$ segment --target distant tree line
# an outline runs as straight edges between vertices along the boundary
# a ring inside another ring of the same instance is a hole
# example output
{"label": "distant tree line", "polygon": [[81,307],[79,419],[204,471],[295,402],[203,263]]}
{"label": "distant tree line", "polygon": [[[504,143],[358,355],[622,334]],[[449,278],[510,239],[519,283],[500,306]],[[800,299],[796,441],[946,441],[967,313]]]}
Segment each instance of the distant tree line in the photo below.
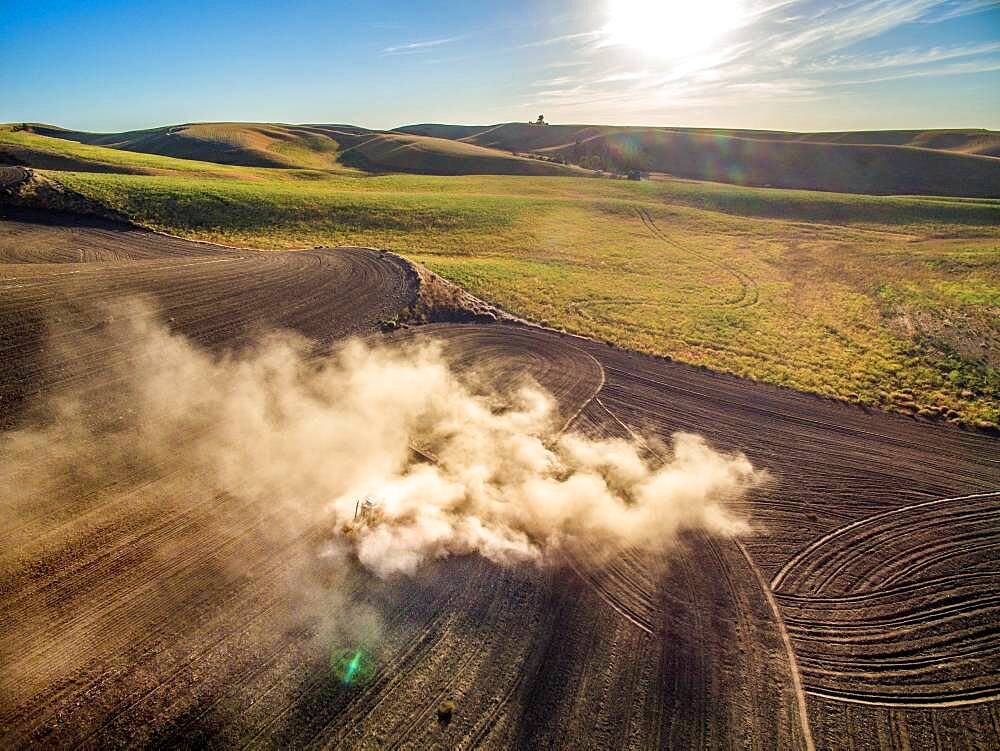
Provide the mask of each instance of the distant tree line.
{"label": "distant tree line", "polygon": [[647,169],[640,155],[616,152],[609,148],[607,142],[591,143],[582,143],[578,140],[574,145],[570,161],[586,169],[622,174],[626,174],[643,171]]}

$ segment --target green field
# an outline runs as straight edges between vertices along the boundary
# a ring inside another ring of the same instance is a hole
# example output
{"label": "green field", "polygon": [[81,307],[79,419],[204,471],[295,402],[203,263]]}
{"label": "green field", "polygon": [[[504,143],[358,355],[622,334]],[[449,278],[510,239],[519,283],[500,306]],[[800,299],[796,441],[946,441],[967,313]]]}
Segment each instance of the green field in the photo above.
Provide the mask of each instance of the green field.
{"label": "green field", "polygon": [[[187,161],[61,142],[75,158],[116,160],[155,174],[48,171],[47,176],[148,226],[188,237],[272,249],[332,244],[371,245],[398,251],[508,310],[547,325],[675,359],[828,396],[984,427],[998,427],[1000,412],[1000,200],[882,197],[751,188],[679,180],[629,181],[579,177],[363,175],[323,171],[244,168]],[[21,138],[21,148],[48,149],[37,135],[1,134]]]}
{"label": "green field", "polygon": [[297,170],[318,170],[348,174],[368,173],[467,174],[503,174],[539,176],[588,174],[582,168],[561,164],[539,155],[532,158],[452,140],[348,126],[328,125],[302,126],[242,123],[201,123],[108,134],[73,131],[42,124],[0,124],[0,163],[6,161],[60,170],[113,171],[145,174],[202,173],[225,176],[227,167]]}

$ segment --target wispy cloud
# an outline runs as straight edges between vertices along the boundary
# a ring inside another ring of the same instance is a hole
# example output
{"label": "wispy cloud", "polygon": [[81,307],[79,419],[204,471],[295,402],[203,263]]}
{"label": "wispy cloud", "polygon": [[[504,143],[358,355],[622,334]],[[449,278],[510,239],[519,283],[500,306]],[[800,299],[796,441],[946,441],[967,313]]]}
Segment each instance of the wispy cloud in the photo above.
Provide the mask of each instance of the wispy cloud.
{"label": "wispy cloud", "polygon": [[824,6],[800,19],[792,29],[776,35],[771,39],[773,49],[784,52],[802,52],[813,54],[841,49],[860,41],[876,37],[904,24],[918,20],[937,4],[936,0],[875,0],[871,2],[854,2]]}
{"label": "wispy cloud", "polygon": [[955,59],[988,55],[1000,52],[1000,41],[991,43],[945,47],[917,48],[912,47],[895,51],[864,55],[836,55],[814,61],[806,66],[810,71],[843,73],[854,71],[896,69],[930,64]]}
{"label": "wispy cloud", "polygon": [[530,85],[536,88],[558,87],[573,83],[574,78],[569,76],[560,76],[555,78],[539,80]]}
{"label": "wispy cloud", "polygon": [[604,34],[601,30],[595,30],[561,35],[547,38],[523,44],[521,48],[530,48],[551,46],[568,42],[578,41],[587,41],[599,38]]}
{"label": "wispy cloud", "polygon": [[909,70],[877,76],[858,79],[838,81],[834,84],[840,86],[851,85],[864,85],[911,78],[958,75],[963,74],[992,72],[1000,70],[1000,57],[991,59],[976,61],[955,62]]}
{"label": "wispy cloud", "polygon": [[586,60],[558,60],[546,63],[544,67],[549,69],[553,69],[576,68],[589,65],[591,63]]}
{"label": "wispy cloud", "polygon": [[466,34],[444,38],[414,42],[387,47],[383,51],[384,54],[389,55],[410,54],[419,53],[427,50],[456,42],[467,38]]}
{"label": "wispy cloud", "polygon": [[[845,0],[835,3],[817,0],[749,0],[740,26],[720,40],[718,48],[679,59],[660,59],[624,48],[600,29],[545,38],[527,46],[543,47],[572,42],[575,55],[550,64],[546,68],[573,67],[572,72],[539,78],[524,105],[568,112],[621,111],[630,113],[673,111],[708,105],[816,100],[843,95],[845,86],[859,87],[904,78],[960,75],[1000,70],[1000,41],[959,44],[897,47],[892,44],[890,32],[911,24],[934,24],[995,8],[996,0]],[[883,37],[886,45],[880,51],[876,45]]]}
{"label": "wispy cloud", "polygon": [[920,21],[927,23],[935,23],[978,13],[996,8],[996,0],[955,0],[951,2],[942,2]]}

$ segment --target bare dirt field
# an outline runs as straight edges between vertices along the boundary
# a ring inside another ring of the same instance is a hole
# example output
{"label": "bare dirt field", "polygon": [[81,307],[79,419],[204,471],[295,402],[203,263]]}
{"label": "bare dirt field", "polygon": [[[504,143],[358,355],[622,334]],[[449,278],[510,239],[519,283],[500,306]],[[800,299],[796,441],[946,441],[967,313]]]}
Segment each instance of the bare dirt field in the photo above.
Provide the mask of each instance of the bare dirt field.
{"label": "bare dirt field", "polygon": [[[622,548],[596,571],[568,555],[560,567],[500,567],[472,555],[442,560],[401,581],[359,577],[338,585],[336,564],[319,555],[326,530],[308,528],[282,535],[281,512],[228,493],[206,495],[198,478],[100,455],[49,478],[30,509],[0,500],[0,745],[401,748],[997,748],[1000,742],[1000,439],[853,407],[525,326],[440,322],[395,332],[388,339],[438,338],[457,372],[473,370],[499,387],[526,371],[557,398],[565,425],[595,436],[638,436],[653,455],[675,430],[699,433],[721,450],[742,452],[772,478],[742,502],[754,532],[735,541],[692,532],[668,556]],[[154,300],[171,330],[214,352],[249,345],[255,334],[277,326],[323,344],[354,334],[368,335],[416,300],[418,277],[397,257],[362,248],[255,253],[190,243],[109,223],[18,212],[0,219],[0,426],[9,431],[38,421],[47,396],[76,393],[110,422],[121,417],[115,381],[130,363],[100,335],[118,313],[104,304],[138,295]],[[367,611],[381,614],[370,681],[346,686],[330,667],[331,628],[364,632]],[[443,700],[455,703],[450,723],[436,715]]]}

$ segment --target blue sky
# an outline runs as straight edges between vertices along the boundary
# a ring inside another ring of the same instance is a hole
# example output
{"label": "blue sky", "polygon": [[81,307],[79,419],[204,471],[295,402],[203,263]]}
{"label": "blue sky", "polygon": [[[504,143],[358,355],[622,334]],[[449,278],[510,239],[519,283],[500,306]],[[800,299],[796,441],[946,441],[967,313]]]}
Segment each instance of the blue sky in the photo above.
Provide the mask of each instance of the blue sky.
{"label": "blue sky", "polygon": [[550,122],[600,123],[814,130],[885,128],[980,127],[1000,129],[1000,2],[989,0],[886,0],[819,2],[812,0],[529,0],[443,2],[405,1],[163,2],[0,0],[0,122],[39,121],[80,129],[113,131],[185,122],[219,120],[346,123],[382,128],[418,122],[489,123],[526,119],[543,112]]}

